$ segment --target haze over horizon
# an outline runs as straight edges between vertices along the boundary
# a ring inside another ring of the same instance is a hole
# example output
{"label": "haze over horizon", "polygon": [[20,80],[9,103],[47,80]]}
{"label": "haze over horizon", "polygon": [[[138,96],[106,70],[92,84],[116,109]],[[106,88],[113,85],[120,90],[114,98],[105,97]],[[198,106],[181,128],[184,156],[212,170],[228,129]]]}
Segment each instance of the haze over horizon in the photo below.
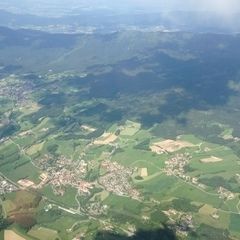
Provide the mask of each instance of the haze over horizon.
{"label": "haze over horizon", "polygon": [[31,13],[31,11],[36,11],[41,8],[54,8],[58,10],[64,8],[69,11],[76,9],[84,9],[88,8],[93,9],[110,9],[116,11],[124,10],[127,11],[137,10],[148,11],[162,12],[163,11],[210,11],[215,12],[224,16],[228,16],[235,12],[240,12],[240,1],[236,0],[204,0],[200,1],[196,0],[183,0],[185,1],[171,0],[167,1],[161,0],[123,0],[119,2],[107,0],[60,0],[62,1],[53,0],[50,2],[46,0],[33,1],[34,0],[24,0],[20,1],[14,0],[2,0],[0,3],[1,10],[6,8],[15,11],[26,13]]}

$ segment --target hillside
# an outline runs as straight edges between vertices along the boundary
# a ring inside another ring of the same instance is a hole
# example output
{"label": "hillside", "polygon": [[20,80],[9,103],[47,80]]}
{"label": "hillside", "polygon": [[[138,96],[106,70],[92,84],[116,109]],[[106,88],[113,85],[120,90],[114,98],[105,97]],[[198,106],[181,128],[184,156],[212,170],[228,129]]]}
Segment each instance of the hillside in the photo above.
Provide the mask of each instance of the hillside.
{"label": "hillside", "polygon": [[240,89],[239,66],[240,61],[239,34],[229,34],[125,30],[112,33],[76,34],[56,34],[24,29],[16,30],[0,27],[0,167],[1,221],[0,236],[20,236],[25,239],[52,240],[61,239],[108,240],[167,239],[172,240],[215,239],[224,240],[240,238],[239,225],[240,217],[240,163],[240,120],[239,93]]}

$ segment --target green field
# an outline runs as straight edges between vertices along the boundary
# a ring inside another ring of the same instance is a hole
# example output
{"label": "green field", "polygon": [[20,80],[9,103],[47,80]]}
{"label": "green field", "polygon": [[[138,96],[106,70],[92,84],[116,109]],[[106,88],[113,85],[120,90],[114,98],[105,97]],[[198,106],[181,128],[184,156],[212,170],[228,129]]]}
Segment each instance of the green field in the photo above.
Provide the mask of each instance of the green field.
{"label": "green field", "polygon": [[[25,27],[16,33],[14,29],[0,29],[0,141],[0,213],[4,215],[1,223],[4,227],[18,232],[28,240],[70,240],[74,239],[97,240],[97,233],[104,236],[99,238],[104,240],[108,232],[124,235],[111,237],[110,239],[135,239],[134,234],[140,230],[156,231],[167,225],[180,240],[205,239],[240,239],[240,201],[240,146],[239,69],[240,55],[237,47],[240,41],[239,35],[169,31],[147,31],[148,25],[134,30],[121,31],[126,25],[122,24],[118,31],[105,34],[105,28],[95,34],[66,34],[46,34],[39,31],[29,32]],[[114,140],[104,141],[104,134],[111,133]],[[160,141],[166,142],[170,146],[156,145]],[[26,184],[28,180],[34,182],[33,187]],[[0,240],[4,237],[0,227]],[[10,41],[12,33],[15,41]],[[20,185],[19,180],[26,183]]]}
{"label": "green field", "polygon": [[76,189],[70,187],[66,188],[66,190],[63,196],[61,196],[61,198],[53,193],[52,188],[50,186],[46,186],[46,187],[42,189],[42,194],[48,198],[49,198],[50,202],[52,202],[50,201],[56,202],[64,206],[72,207],[76,207],[75,194],[76,196]]}
{"label": "green field", "polygon": [[36,226],[30,230],[27,234],[32,237],[39,239],[54,240],[59,237],[57,231],[56,231],[46,228],[38,226]]}

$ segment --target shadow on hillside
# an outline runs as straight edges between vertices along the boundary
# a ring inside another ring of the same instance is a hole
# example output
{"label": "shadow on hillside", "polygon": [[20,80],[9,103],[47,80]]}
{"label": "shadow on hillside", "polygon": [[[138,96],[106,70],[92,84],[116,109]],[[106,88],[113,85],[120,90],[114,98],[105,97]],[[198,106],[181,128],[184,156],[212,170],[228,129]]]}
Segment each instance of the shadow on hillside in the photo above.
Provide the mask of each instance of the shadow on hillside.
{"label": "shadow on hillside", "polygon": [[95,236],[95,240],[176,240],[178,239],[173,231],[166,227],[164,229],[148,230],[138,230],[134,236],[130,236],[130,237],[113,233],[109,232],[103,232],[105,231],[99,232],[98,232],[96,238]]}
{"label": "shadow on hillside", "polygon": [[[98,76],[97,81],[94,77],[93,80],[89,79],[90,87],[90,96],[96,98],[110,98],[115,99],[119,96],[124,96],[124,102],[125,106],[133,104],[132,99],[138,95],[140,95],[138,103],[134,109],[148,108],[149,112],[143,112],[135,113],[143,125],[150,127],[156,123],[160,123],[167,119],[178,119],[180,114],[185,114],[193,109],[195,110],[206,111],[216,106],[224,106],[229,100],[229,98],[236,94],[234,90],[229,88],[229,79],[237,82],[239,69],[235,62],[240,62],[239,51],[236,47],[236,41],[226,36],[222,38],[218,36],[205,35],[204,37],[196,36],[189,41],[183,40],[183,47],[175,46],[170,44],[166,47],[171,50],[166,53],[158,52],[156,48],[152,51],[146,51],[147,58],[143,60],[134,58],[112,65],[114,71]],[[224,40],[231,43],[223,56],[220,50],[216,50],[216,42],[220,42]],[[126,69],[131,72],[137,69],[146,69],[135,75],[128,75],[121,69]],[[155,102],[148,105],[146,103],[146,98],[140,98],[145,95],[151,99],[155,94]],[[182,52],[190,51],[195,57],[192,59],[183,60],[188,55]],[[176,51],[183,59],[176,57],[170,55],[171,51]],[[176,43],[176,39],[173,35],[170,43]],[[158,100],[164,95],[164,102]],[[128,108],[125,108],[126,113],[122,114],[128,114]]]}

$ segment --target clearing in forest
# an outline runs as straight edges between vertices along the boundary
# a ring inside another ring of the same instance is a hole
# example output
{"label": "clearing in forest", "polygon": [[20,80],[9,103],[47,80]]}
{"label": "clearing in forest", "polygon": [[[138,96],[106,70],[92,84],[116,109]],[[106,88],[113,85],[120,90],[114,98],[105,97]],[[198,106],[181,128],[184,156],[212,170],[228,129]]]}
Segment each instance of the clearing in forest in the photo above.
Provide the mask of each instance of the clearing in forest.
{"label": "clearing in forest", "polygon": [[127,120],[125,125],[124,125],[122,130],[121,131],[120,135],[125,136],[132,136],[136,134],[140,129],[141,128],[141,124],[139,123]]}
{"label": "clearing in forest", "polygon": [[201,159],[200,162],[205,163],[214,163],[223,161],[223,159],[213,156],[212,156],[208,158]]}
{"label": "clearing in forest", "polygon": [[164,153],[169,152],[171,153],[183,149],[181,148],[192,147],[196,146],[191,143],[186,141],[176,140],[167,139],[167,140],[162,141],[154,143],[153,144],[150,148],[152,151],[158,154],[160,154]]}
{"label": "clearing in forest", "polygon": [[104,133],[101,137],[95,140],[94,143],[96,145],[107,145],[114,142],[117,138],[117,136],[115,134],[111,133]]}

